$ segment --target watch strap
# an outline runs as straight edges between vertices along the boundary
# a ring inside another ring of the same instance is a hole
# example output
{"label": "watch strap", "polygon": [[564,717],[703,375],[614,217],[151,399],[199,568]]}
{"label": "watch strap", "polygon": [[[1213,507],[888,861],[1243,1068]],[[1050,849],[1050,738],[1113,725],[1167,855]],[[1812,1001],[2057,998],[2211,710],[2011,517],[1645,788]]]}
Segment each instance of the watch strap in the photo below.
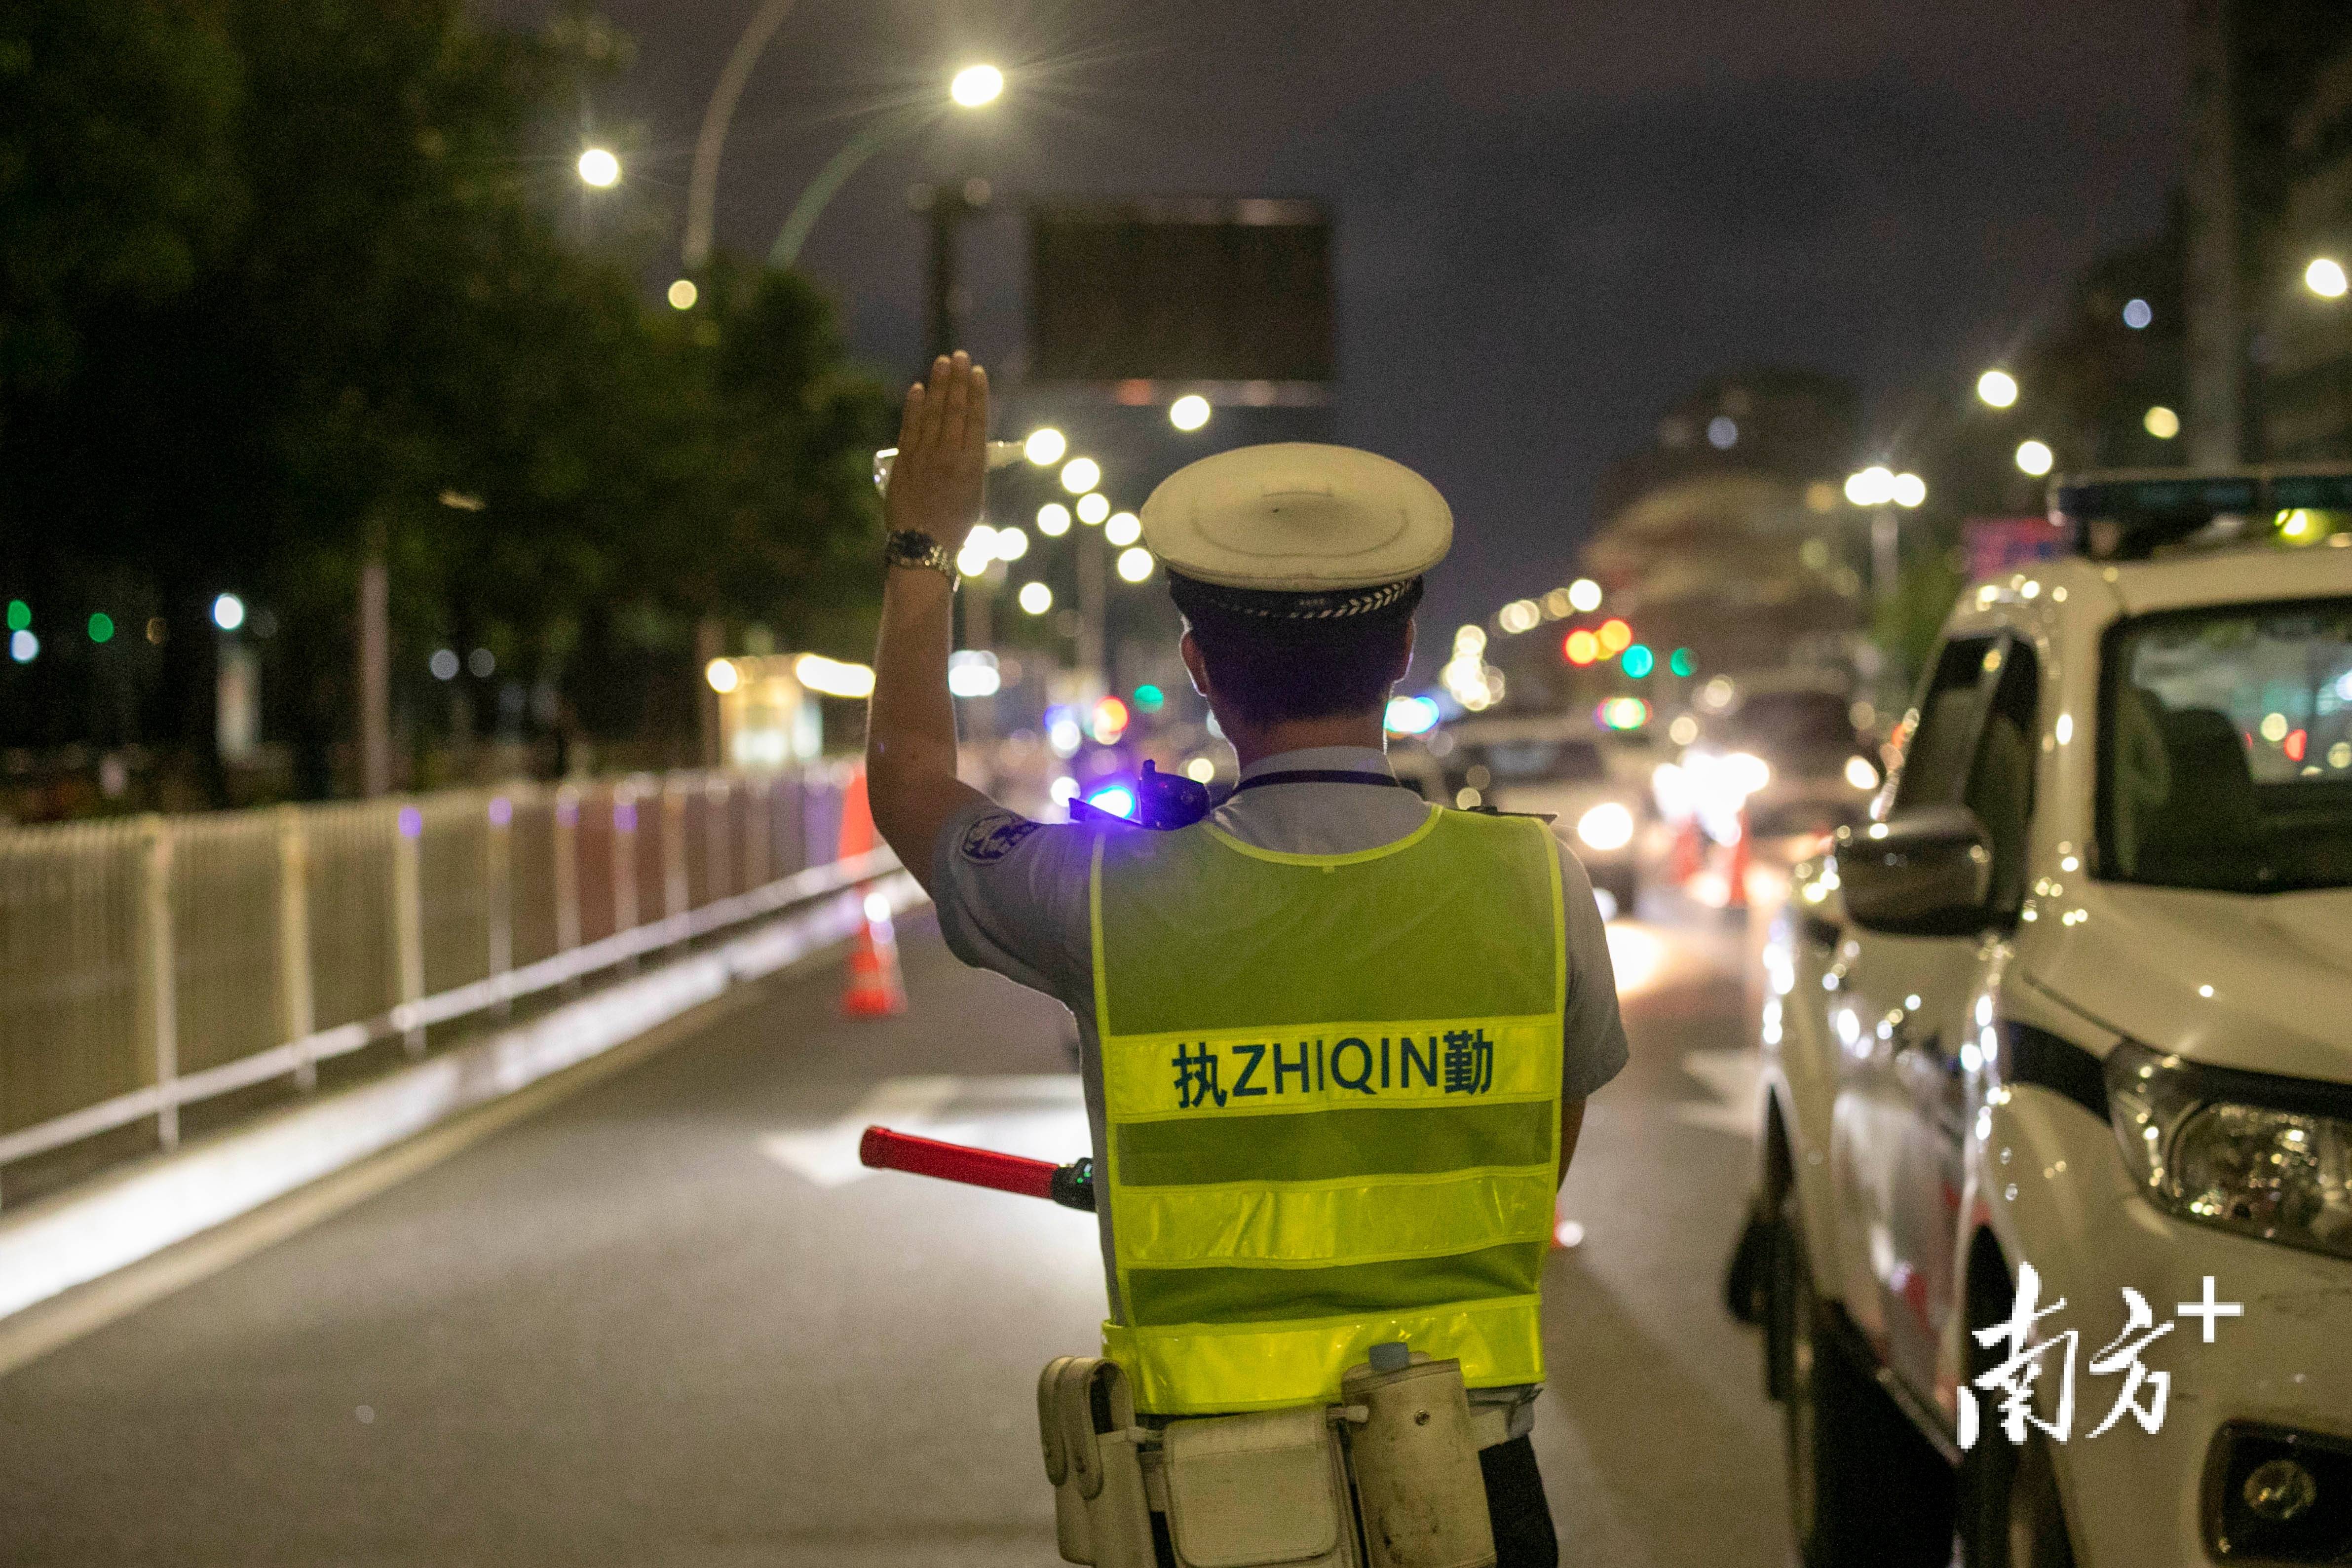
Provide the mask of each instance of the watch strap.
{"label": "watch strap", "polygon": [[886,563],[896,566],[927,567],[937,571],[948,578],[951,587],[959,585],[960,576],[954,559],[942,543],[926,533],[911,531],[898,531],[887,534],[884,553]]}

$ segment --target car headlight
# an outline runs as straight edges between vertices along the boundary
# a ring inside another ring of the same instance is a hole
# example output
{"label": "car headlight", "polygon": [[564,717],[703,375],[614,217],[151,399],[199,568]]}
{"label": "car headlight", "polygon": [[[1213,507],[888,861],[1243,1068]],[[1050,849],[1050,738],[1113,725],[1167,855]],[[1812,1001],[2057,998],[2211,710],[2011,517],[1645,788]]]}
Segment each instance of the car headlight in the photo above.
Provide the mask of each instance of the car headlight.
{"label": "car headlight", "polygon": [[1580,818],[1576,826],[1577,837],[1594,851],[1610,852],[1623,848],[1633,838],[1634,828],[1633,817],[1627,807],[1616,802],[1604,802],[1587,810]]}
{"label": "car headlight", "polygon": [[2201,1068],[2126,1041],[2111,1050],[2104,1065],[2111,1119],[2126,1163],[2150,1202],[2178,1217],[2304,1248],[2352,1258],[2352,1089],[2268,1075]]}
{"label": "car headlight", "polygon": [[1722,763],[1727,780],[1740,795],[1754,795],[1767,788],[1771,782],[1772,771],[1764,760],[1750,752],[1740,752],[1732,753],[1724,759]]}

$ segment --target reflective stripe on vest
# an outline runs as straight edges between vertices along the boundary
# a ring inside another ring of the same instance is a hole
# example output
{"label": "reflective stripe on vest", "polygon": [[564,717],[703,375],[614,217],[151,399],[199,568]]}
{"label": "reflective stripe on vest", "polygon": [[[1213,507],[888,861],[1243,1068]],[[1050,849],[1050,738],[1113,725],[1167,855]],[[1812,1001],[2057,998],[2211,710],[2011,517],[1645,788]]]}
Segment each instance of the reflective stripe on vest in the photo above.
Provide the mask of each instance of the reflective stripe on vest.
{"label": "reflective stripe on vest", "polygon": [[1433,809],[1423,826],[1398,843],[1348,856],[1301,856],[1253,848],[1207,822],[1170,833],[1107,833],[1096,841],[1090,884],[1093,958],[1108,1127],[1105,1183],[1125,1323],[1105,1323],[1103,1353],[1128,1370],[1139,1408],[1167,1415],[1245,1410],[1336,1398],[1343,1372],[1383,1340],[1461,1362],[1471,1387],[1528,1384],[1543,1377],[1538,1288],[1554,1220],[1566,962],[1558,848],[1544,823]]}

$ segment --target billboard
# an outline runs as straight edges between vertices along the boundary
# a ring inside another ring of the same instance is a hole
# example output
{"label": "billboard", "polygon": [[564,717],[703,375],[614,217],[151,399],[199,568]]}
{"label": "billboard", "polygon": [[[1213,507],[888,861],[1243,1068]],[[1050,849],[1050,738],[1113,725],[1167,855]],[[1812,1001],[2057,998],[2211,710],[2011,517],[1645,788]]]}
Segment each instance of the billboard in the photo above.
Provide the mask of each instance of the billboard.
{"label": "billboard", "polygon": [[1085,384],[1224,384],[1248,389],[1238,401],[1276,403],[1318,401],[1335,371],[1331,225],[1323,207],[1308,201],[1199,199],[1034,205],[1030,211],[1031,380]]}

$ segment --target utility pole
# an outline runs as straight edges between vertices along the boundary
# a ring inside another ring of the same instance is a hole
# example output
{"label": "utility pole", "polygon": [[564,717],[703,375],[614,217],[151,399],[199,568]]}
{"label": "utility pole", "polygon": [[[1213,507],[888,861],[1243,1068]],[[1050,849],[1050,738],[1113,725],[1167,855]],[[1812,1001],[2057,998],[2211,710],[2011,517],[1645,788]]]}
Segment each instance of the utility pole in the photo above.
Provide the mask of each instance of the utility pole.
{"label": "utility pole", "polygon": [[992,193],[988,181],[975,177],[964,180],[960,185],[914,185],[909,192],[909,207],[928,217],[927,321],[926,374],[930,361],[969,346],[962,341],[968,297],[960,281],[959,250],[961,226],[989,206]]}
{"label": "utility pole", "polygon": [[1108,585],[1108,549],[1099,526],[1087,526],[1078,529],[1076,547],[1080,622],[1078,639],[1078,673],[1088,704],[1109,689],[1107,637]]}
{"label": "utility pole", "polygon": [[2246,332],[2242,314],[2242,212],[2234,39],[2240,0],[2190,0],[2188,12],[2190,113],[2188,181],[2187,352],[2189,389],[2187,431],[2189,459],[2199,467],[2228,467],[2245,458]]}
{"label": "utility pole", "polygon": [[370,798],[391,792],[387,531],[384,519],[379,513],[366,522],[359,582],[358,645],[360,706],[361,795]]}

